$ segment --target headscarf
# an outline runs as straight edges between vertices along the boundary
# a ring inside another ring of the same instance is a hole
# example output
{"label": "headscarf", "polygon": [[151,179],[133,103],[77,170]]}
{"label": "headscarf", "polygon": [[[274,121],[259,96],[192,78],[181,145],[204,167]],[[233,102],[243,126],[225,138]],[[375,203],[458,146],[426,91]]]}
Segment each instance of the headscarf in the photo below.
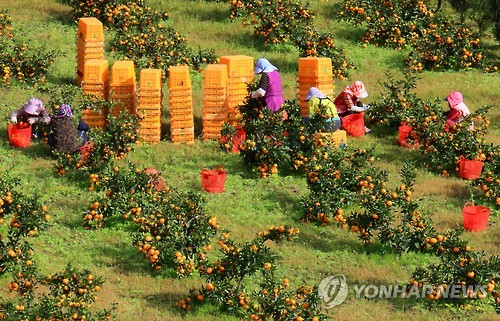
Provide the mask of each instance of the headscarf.
{"label": "headscarf", "polygon": [[258,74],[262,72],[268,73],[278,70],[275,66],[271,64],[268,60],[264,58],[259,58],[256,64],[255,73],[256,74]]}
{"label": "headscarf", "polygon": [[321,99],[323,98],[327,98],[327,96],[320,91],[317,87],[311,87],[308,92],[307,97],[306,95],[305,101],[309,101],[311,98],[316,97]]}
{"label": "headscarf", "polygon": [[449,103],[450,107],[451,109],[460,103],[463,102],[463,97],[461,93],[457,91],[455,91],[451,93],[444,99]]}
{"label": "headscarf", "polygon": [[30,98],[28,102],[23,105],[23,111],[30,115],[39,115],[42,111],[44,108],[43,103],[40,99],[36,98]]}
{"label": "headscarf", "polygon": [[349,93],[358,98],[364,98],[368,97],[368,94],[362,81],[355,81],[354,83],[347,87],[346,87],[345,91]]}
{"label": "headscarf", "polygon": [[73,114],[71,109],[69,105],[67,104],[61,104],[57,111],[56,115],[55,116],[56,118],[69,117],[73,117]]}
{"label": "headscarf", "polygon": [[470,115],[470,111],[463,101],[463,97],[461,93],[457,91],[450,93],[445,99],[449,104],[450,105],[450,109],[452,108],[458,110],[461,114],[462,116],[466,116]]}

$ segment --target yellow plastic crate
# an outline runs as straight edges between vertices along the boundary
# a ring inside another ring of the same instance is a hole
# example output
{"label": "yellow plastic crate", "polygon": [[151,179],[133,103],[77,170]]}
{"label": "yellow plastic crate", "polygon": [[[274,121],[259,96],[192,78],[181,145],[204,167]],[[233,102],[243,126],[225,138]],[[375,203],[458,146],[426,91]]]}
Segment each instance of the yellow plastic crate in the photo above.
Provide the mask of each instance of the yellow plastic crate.
{"label": "yellow plastic crate", "polygon": [[347,146],[347,134],[345,130],[338,130],[334,132],[322,133],[317,133],[315,137],[316,142],[319,143],[319,138],[325,145],[327,144],[331,146],[336,147],[340,146],[342,144],[346,146]]}

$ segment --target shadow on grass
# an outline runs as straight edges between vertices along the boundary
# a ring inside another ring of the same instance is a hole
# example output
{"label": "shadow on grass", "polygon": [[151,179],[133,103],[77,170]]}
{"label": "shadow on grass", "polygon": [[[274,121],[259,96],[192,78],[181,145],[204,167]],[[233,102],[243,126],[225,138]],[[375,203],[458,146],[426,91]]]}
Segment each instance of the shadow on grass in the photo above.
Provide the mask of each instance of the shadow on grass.
{"label": "shadow on grass", "polygon": [[[149,270],[147,265],[147,261],[135,247],[129,244],[125,244],[118,242],[112,246],[106,244],[100,245],[95,247],[96,257],[96,261],[102,261],[96,263],[109,265],[125,274],[134,273],[141,273],[148,274]],[[98,258],[102,257],[102,259]]]}
{"label": "shadow on grass", "polygon": [[[213,10],[201,10],[195,5],[191,6],[186,6],[182,13],[184,13],[199,21],[217,22],[224,23],[231,23],[230,18],[230,11],[228,10],[228,6],[218,6],[211,9]],[[235,23],[237,22],[232,22]]]}

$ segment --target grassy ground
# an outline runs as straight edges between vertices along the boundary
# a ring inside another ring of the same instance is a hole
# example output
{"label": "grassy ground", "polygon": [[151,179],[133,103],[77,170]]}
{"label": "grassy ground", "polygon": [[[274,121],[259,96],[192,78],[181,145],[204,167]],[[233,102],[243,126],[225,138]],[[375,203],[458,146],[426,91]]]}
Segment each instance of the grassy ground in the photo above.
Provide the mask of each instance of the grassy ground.
{"label": "grassy ground", "polygon": [[[221,153],[216,143],[198,141],[193,146],[175,145],[165,140],[154,146],[140,146],[127,159],[144,167],[154,167],[161,171],[168,184],[176,188],[201,192],[200,170],[223,165],[228,170],[224,194],[206,194],[206,210],[217,217],[222,227],[230,230],[238,239],[247,239],[271,225],[282,224],[297,225],[302,231],[298,241],[275,248],[283,258],[278,273],[288,276],[294,286],[302,283],[317,284],[323,277],[342,273],[353,283],[387,283],[406,282],[414,269],[432,261],[432,257],[414,254],[398,255],[382,252],[377,245],[369,255],[354,236],[335,226],[321,227],[300,224],[301,210],[299,202],[308,190],[302,177],[272,177],[266,180],[255,179],[238,155]],[[90,269],[107,279],[97,305],[106,308],[113,302],[118,302],[118,320],[181,320],[174,304],[193,287],[200,284],[198,277],[181,280],[148,277],[147,267],[132,244],[130,236],[124,231],[108,228],[98,231],[87,231],[82,228],[81,213],[93,196],[78,176],[70,175],[62,178],[54,175],[51,166],[54,161],[47,146],[37,141],[27,149],[12,149],[4,135],[0,142],[0,171],[8,171],[22,179],[24,192],[37,194],[49,208],[54,218],[52,226],[34,241],[35,259],[42,273],[52,273],[62,268],[69,260],[77,267]],[[242,54],[257,58],[264,56],[280,68],[283,76],[286,100],[295,98],[298,54],[293,48],[276,49],[264,47],[251,37],[251,30],[241,28],[240,22],[230,22],[225,4],[183,0],[150,0],[148,4],[165,9],[170,13],[172,25],[187,37],[192,47],[213,48],[218,56]],[[76,76],[76,24],[69,20],[69,8],[57,0],[0,0],[0,8],[9,8],[17,31],[36,44],[45,44],[59,48],[65,55],[57,58],[48,79],[55,84],[73,81]],[[312,3],[318,17],[318,26],[336,34],[337,44],[345,47],[357,68],[349,80],[335,82],[335,92],[356,79],[364,80],[373,101],[379,97],[385,70],[400,73],[404,53],[375,47],[363,48],[354,42],[360,31],[336,22],[331,8],[332,0]],[[433,310],[425,308],[421,302],[403,302],[396,300],[350,300],[328,312],[332,319],[349,320],[371,319],[376,320],[428,320],[475,319],[494,320],[498,317],[491,311],[480,314],[460,311],[445,307]],[[464,181],[454,177],[444,178],[419,170],[414,196],[422,199],[422,206],[433,218],[439,231],[461,224],[461,207],[469,197]],[[499,75],[487,75],[473,71],[464,73],[423,73],[416,92],[423,98],[445,97],[452,89],[463,92],[468,106],[473,110],[484,105],[498,103],[500,83]],[[365,148],[375,145],[379,166],[387,170],[394,181],[404,160],[413,157],[416,152],[397,147],[395,133],[384,137],[366,136],[349,140],[351,146]],[[475,250],[483,250],[490,254],[500,254],[500,218],[497,210],[490,218],[490,225],[485,232],[464,234]],[[4,119],[36,92],[32,88],[0,88],[0,118]],[[215,306],[206,306],[185,319],[192,320],[237,320],[229,315],[221,315]],[[195,115],[200,117],[202,112],[201,75],[193,73]],[[497,107],[491,114],[492,126],[488,139],[498,144],[500,140],[500,112]],[[0,298],[5,296],[4,278],[1,282]],[[164,113],[168,115],[168,97],[164,98]],[[6,124],[1,122],[0,131],[6,132]],[[110,63],[115,59],[107,53]]]}

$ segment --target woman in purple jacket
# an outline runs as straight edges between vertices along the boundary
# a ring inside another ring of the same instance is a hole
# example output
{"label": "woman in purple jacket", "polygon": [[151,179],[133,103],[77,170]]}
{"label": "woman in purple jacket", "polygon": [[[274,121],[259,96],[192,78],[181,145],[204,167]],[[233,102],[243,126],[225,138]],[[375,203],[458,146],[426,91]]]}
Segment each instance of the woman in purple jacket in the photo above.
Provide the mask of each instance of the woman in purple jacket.
{"label": "woman in purple jacket", "polygon": [[263,99],[268,109],[274,113],[278,111],[283,105],[285,101],[283,96],[281,79],[279,74],[277,68],[273,65],[265,58],[259,58],[256,64],[255,74],[262,74],[258,85],[258,89],[252,92],[251,95],[252,98],[258,98]]}

